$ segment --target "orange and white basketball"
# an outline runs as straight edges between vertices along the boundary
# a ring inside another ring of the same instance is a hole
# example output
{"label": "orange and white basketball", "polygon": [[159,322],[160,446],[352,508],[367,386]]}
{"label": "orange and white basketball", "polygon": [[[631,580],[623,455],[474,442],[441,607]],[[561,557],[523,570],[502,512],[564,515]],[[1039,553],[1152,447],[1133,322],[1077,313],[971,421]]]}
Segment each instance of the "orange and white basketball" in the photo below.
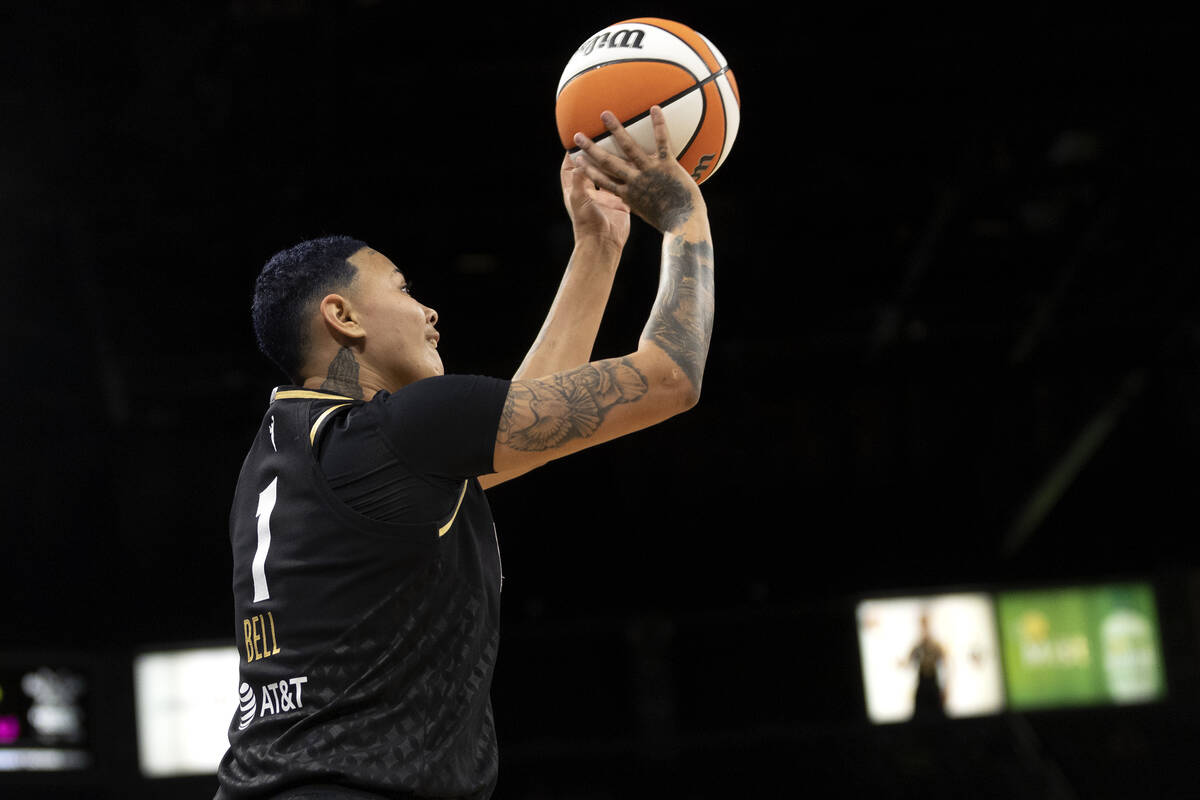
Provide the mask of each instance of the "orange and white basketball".
{"label": "orange and white basketball", "polygon": [[608,26],[583,42],[568,61],[557,88],[556,119],[561,142],[568,151],[575,151],[573,135],[580,131],[617,156],[624,155],[600,121],[601,111],[611,110],[638,143],[650,153],[656,149],[648,109],[659,104],[666,116],[673,154],[699,184],[711,177],[724,162],[736,137],[740,121],[740,97],[733,73],[723,56],[709,39],[681,23],[657,18],[635,18]]}

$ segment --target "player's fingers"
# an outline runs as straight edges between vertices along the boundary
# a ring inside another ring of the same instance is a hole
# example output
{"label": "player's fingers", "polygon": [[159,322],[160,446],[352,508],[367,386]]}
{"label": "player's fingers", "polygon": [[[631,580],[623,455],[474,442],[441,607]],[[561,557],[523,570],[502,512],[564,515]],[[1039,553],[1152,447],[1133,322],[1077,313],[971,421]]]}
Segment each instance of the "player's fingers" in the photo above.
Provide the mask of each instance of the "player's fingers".
{"label": "player's fingers", "polygon": [[586,153],[578,153],[576,157],[576,168],[582,173],[598,188],[619,196],[623,185],[618,182],[606,172],[600,169],[591,161]]}
{"label": "player's fingers", "polygon": [[586,158],[586,162],[597,169],[609,173],[613,178],[627,183],[637,172],[629,162],[614,155],[605,150],[584,134],[576,132],[574,141]]}
{"label": "player's fingers", "polygon": [[577,168],[571,153],[566,153],[560,166],[560,181],[564,192],[568,190],[575,181]]}
{"label": "player's fingers", "polygon": [[650,108],[650,115],[658,159],[666,160],[671,158],[670,136],[666,121],[666,117],[660,106],[655,105]]}
{"label": "player's fingers", "polygon": [[624,153],[629,161],[641,168],[645,168],[647,164],[647,156],[644,150],[632,137],[611,111],[604,111],[601,115],[601,120]]}
{"label": "player's fingers", "polygon": [[594,183],[587,173],[584,164],[577,162],[575,155],[567,155],[571,163],[570,176],[572,192],[581,195],[585,195],[589,189],[593,188]]}

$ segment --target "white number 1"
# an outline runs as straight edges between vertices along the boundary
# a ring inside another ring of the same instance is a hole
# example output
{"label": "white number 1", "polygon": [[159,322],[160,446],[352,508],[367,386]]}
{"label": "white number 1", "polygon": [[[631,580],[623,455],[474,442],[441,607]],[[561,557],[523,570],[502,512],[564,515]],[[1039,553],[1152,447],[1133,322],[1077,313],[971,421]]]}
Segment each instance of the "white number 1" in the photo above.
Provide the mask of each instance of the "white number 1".
{"label": "white number 1", "polygon": [[252,564],[252,573],[254,589],[253,603],[269,599],[269,592],[266,580],[265,569],[265,562],[271,542],[270,516],[276,503],[278,478],[276,477],[260,494],[256,515],[257,519],[257,548]]}

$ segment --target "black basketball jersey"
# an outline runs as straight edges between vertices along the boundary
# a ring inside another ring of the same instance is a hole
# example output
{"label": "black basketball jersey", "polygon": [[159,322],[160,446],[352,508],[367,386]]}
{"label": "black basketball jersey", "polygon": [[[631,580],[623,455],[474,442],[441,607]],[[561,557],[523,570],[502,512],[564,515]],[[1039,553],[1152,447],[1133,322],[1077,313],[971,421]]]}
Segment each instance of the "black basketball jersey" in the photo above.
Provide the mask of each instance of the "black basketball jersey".
{"label": "black basketball jersey", "polygon": [[[297,785],[336,784],[397,798],[438,797],[487,798],[496,780],[497,752],[489,694],[498,643],[500,575],[498,541],[486,498],[474,475],[425,474],[432,493],[448,499],[438,517],[401,523],[372,521],[335,498],[314,456],[314,446],[328,422],[346,414],[354,424],[372,424],[377,405],[395,399],[383,392],[367,404],[317,390],[278,388],[240,472],[230,518],[236,634],[241,653],[239,703],[229,729],[230,747],[219,767],[220,798],[262,798]],[[450,448],[466,428],[493,436],[508,382],[448,375],[426,380],[420,394],[431,407],[430,420],[412,420],[415,425],[448,425],[445,416],[466,395],[480,410],[444,436]],[[490,455],[476,474],[490,471]]]}

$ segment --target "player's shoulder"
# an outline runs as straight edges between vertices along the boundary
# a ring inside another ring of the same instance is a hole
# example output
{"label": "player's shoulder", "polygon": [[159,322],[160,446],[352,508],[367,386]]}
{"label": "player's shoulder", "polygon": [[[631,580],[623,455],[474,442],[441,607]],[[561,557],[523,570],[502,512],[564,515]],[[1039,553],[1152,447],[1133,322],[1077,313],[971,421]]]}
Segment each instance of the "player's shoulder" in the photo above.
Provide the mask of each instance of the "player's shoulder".
{"label": "player's shoulder", "polygon": [[444,402],[454,399],[469,399],[477,397],[481,398],[495,395],[506,396],[511,380],[476,374],[448,374],[426,377],[408,384],[393,392],[381,390],[372,398],[371,403],[388,404],[395,404],[433,402]]}

